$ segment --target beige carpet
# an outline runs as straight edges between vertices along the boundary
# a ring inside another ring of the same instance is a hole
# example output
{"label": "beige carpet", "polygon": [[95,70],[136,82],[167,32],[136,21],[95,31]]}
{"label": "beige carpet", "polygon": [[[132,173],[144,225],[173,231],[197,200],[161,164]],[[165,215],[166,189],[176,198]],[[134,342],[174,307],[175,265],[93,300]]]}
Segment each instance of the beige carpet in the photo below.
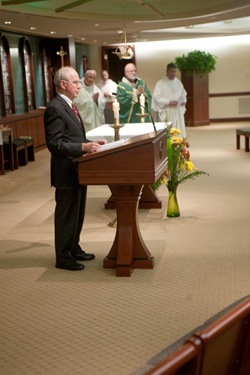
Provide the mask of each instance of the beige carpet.
{"label": "beige carpet", "polygon": [[250,292],[250,237],[249,233],[250,207],[250,153],[235,149],[235,128],[250,126],[246,123],[218,124],[188,129],[192,160],[200,168],[210,173],[209,177],[203,176],[179,186],[178,193],[181,217],[173,219],[163,218],[167,199],[167,190],[163,185],[157,194],[165,202],[162,210],[140,210],[139,218],[142,235],[156,261],[154,270],[135,270],[130,278],[116,278],[113,270],[102,269],[102,261],[112,245],[115,230],[106,226],[115,214],[102,208],[109,193],[108,187],[89,186],[87,213],[84,229],[82,233],[82,245],[86,250],[95,252],[96,260],[85,264],[85,271],[76,272],[54,269],[53,229],[54,192],[49,183],[49,155],[46,149],[36,154],[36,161],[0,177],[0,279],[1,283],[0,294],[1,301],[0,318],[0,375],[128,375],[140,368],[159,352],[219,311]]}

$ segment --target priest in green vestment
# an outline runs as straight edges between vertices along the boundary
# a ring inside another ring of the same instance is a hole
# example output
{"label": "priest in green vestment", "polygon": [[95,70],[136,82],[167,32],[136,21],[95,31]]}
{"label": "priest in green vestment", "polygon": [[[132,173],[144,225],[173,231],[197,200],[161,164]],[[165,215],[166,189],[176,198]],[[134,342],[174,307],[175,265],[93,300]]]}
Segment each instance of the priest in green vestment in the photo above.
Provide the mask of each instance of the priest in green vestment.
{"label": "priest in green vestment", "polygon": [[[117,89],[117,99],[120,104],[119,118],[120,124],[131,123],[137,123],[141,122],[141,117],[146,122],[151,122],[150,115],[146,115],[151,111],[151,104],[152,96],[145,82],[141,79],[137,77],[135,64],[130,63],[125,66],[124,72],[124,76],[118,84]],[[139,115],[144,113],[146,117],[142,117]]]}

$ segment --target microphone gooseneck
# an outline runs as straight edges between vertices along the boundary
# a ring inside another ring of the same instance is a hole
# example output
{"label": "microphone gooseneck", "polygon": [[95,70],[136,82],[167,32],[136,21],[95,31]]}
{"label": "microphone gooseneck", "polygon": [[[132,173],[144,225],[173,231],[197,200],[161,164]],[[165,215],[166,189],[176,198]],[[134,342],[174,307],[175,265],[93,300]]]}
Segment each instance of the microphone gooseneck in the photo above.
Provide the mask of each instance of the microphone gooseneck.
{"label": "microphone gooseneck", "polygon": [[[139,104],[140,107],[146,110],[150,117],[155,133],[157,133],[157,131],[153,117],[151,112],[146,107],[141,105],[139,101],[138,102],[133,99],[131,99],[131,103],[132,102]],[[110,95],[114,96],[117,96],[117,93],[113,93]]]}

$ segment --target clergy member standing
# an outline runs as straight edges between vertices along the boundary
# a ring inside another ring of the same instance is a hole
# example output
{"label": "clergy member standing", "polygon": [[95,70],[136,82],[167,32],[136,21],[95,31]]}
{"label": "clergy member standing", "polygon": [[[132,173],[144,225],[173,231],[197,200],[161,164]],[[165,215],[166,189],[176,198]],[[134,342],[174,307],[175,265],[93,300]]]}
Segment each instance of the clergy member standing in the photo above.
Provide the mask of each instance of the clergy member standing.
{"label": "clergy member standing", "polygon": [[[141,79],[137,77],[135,64],[130,63],[125,66],[124,72],[124,76],[118,84],[117,89],[117,99],[120,104],[120,124],[129,123],[137,123],[141,122],[141,117],[137,114],[141,114],[140,97],[142,93],[145,98],[145,113],[151,112],[151,103],[152,97],[150,92],[145,82]],[[150,116],[146,116],[145,119],[146,122],[150,122]]]}
{"label": "clergy member standing", "polygon": [[112,94],[117,92],[117,84],[113,80],[109,78],[109,74],[107,70],[102,70],[101,75],[101,80],[98,84],[98,86],[102,91],[105,97],[106,101],[106,103],[112,103],[114,99]]}
{"label": "clergy member standing", "polygon": [[104,113],[104,109],[106,105],[106,100],[102,91],[95,84],[96,75],[97,75],[95,70],[87,70],[84,77],[81,81],[81,88],[77,98],[73,101],[77,107],[87,132],[105,123]]}
{"label": "clergy member standing", "polygon": [[180,129],[184,138],[186,135],[184,116],[186,109],[185,105],[187,100],[187,94],[181,81],[176,77],[177,69],[177,64],[171,63],[167,65],[166,75],[160,80],[156,83],[153,93],[152,105],[152,109],[157,112],[159,121],[171,121],[173,127]]}

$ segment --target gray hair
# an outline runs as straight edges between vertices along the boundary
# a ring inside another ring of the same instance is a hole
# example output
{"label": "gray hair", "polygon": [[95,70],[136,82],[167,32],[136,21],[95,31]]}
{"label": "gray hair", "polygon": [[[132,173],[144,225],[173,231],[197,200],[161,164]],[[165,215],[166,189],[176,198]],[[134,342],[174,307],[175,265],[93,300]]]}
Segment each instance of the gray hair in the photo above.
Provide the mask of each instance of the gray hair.
{"label": "gray hair", "polygon": [[88,75],[87,76],[90,74],[94,74],[97,75],[97,74],[96,70],[92,69],[88,69],[88,71],[87,69],[84,75],[84,76]]}
{"label": "gray hair", "polygon": [[67,67],[63,67],[58,70],[55,75],[54,79],[54,83],[57,88],[59,87],[59,84],[61,80],[69,80],[71,77],[73,71],[75,71],[76,70],[72,67],[68,66]]}

